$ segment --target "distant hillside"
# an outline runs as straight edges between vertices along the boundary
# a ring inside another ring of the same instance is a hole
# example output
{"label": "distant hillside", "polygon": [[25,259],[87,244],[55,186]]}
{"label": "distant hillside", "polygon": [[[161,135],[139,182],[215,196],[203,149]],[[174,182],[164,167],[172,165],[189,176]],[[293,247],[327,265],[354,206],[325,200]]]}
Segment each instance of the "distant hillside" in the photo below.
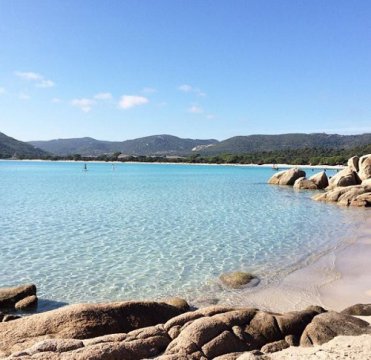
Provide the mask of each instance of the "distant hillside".
{"label": "distant hillside", "polygon": [[185,139],[169,135],[156,135],[146,137],[118,142],[102,141],[87,137],[83,138],[67,139],[59,139],[47,141],[31,141],[30,144],[53,154],[63,156],[73,154],[79,154],[85,156],[94,156],[119,152],[130,155],[185,155],[190,154],[195,147],[217,143],[217,140],[211,139],[207,140],[189,139]]}
{"label": "distant hillside", "polygon": [[36,148],[32,145],[28,143],[17,140],[6,135],[0,132],[0,158],[4,159],[9,158],[37,158],[48,155],[47,153],[40,149]]}
{"label": "distant hillside", "polygon": [[205,148],[195,151],[203,155],[215,155],[224,153],[235,154],[242,154],[269,151],[273,151],[289,149],[316,148],[346,149],[357,146],[371,144],[371,134],[353,135],[343,135],[319,133],[307,134],[299,134],[261,135],[239,136],[230,138]]}

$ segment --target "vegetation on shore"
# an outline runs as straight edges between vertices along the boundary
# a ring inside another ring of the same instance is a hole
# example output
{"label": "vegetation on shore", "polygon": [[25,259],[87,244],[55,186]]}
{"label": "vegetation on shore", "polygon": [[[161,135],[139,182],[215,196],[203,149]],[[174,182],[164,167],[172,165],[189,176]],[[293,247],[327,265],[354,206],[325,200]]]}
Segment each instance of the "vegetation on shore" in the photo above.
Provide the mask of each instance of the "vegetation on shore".
{"label": "vegetation on shore", "polygon": [[243,154],[222,154],[214,156],[204,156],[199,154],[195,154],[187,157],[165,156],[128,156],[120,157],[121,153],[117,152],[113,154],[109,154],[92,157],[81,156],[80,154],[76,154],[65,156],[58,156],[48,155],[34,158],[46,160],[105,161],[115,161],[128,162],[132,161],[141,162],[158,162],[183,163],[220,164],[279,164],[326,165],[345,165],[350,157],[371,153],[371,144],[347,149],[333,149],[315,148],[293,149]]}

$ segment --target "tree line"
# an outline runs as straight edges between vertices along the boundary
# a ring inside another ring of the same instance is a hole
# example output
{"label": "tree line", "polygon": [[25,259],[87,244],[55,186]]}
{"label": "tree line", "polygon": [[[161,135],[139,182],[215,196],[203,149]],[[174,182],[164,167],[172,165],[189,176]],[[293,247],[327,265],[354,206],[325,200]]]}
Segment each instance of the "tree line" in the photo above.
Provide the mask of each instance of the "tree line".
{"label": "tree line", "polygon": [[[344,165],[350,157],[357,155],[358,156],[371,153],[371,144],[346,149],[313,148],[291,149],[240,154],[221,154],[213,156],[207,156],[200,154],[193,154],[189,156],[180,157],[152,156],[127,156],[120,158],[121,152],[96,156],[83,156],[79,154],[74,154],[66,156],[59,156],[49,155],[38,157],[38,159],[49,160],[94,161],[113,161],[130,162],[134,161],[139,162],[158,162],[181,163],[220,164],[267,164],[320,165]],[[18,159],[27,158],[18,155]]]}

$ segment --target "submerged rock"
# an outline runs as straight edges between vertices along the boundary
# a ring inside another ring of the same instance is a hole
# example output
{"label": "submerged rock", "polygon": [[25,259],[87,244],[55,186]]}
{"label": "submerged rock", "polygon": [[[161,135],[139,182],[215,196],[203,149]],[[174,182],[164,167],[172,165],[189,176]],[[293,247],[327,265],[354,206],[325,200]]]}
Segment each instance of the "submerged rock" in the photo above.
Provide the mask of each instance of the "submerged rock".
{"label": "submerged rock", "polygon": [[271,177],[268,181],[269,184],[282,185],[294,185],[295,181],[300,178],[306,176],[306,173],[302,170],[297,168],[293,168],[288,170],[278,172]]}
{"label": "submerged rock", "polygon": [[219,278],[222,282],[225,285],[232,288],[240,288],[248,284],[254,285],[254,286],[258,284],[259,283],[259,279],[255,276],[252,274],[240,271],[235,272],[227,273],[221,275]]}

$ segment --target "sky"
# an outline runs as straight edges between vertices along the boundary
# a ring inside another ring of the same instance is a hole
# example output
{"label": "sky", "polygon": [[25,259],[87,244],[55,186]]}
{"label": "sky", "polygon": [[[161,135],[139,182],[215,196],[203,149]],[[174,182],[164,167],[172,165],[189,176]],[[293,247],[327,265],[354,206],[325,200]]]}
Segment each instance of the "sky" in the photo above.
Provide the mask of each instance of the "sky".
{"label": "sky", "polygon": [[123,140],[158,134],[172,134],[180,137],[225,139],[237,135],[290,133],[295,132],[321,132],[345,134],[357,134],[371,131],[371,0],[200,0],[0,0],[0,132],[24,141],[88,136],[103,140]]}

